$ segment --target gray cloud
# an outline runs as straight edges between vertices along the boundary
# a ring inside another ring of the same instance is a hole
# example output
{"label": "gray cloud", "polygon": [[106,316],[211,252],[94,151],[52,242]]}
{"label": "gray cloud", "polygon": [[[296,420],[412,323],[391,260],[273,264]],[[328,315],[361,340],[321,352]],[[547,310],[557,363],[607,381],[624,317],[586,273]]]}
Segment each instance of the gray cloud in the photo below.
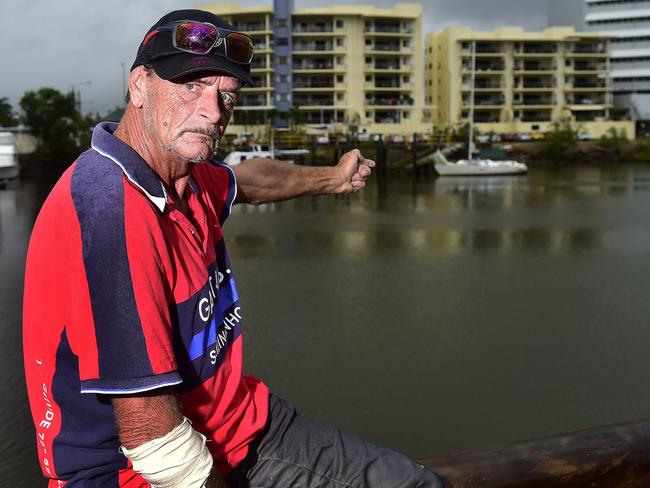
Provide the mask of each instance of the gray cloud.
{"label": "gray cloud", "polygon": [[[143,34],[162,15],[169,10],[192,7],[197,1],[165,0],[132,1],[128,0],[4,0],[3,5],[3,27],[0,31],[0,42],[4,47],[1,59],[3,76],[0,86],[0,97],[8,96],[17,111],[20,98],[25,91],[48,86],[67,92],[73,84],[91,80],[91,85],[80,85],[84,111],[104,113],[122,102],[122,62],[127,72]],[[424,31],[439,30],[449,25],[467,25],[480,30],[490,30],[500,25],[522,25],[528,29],[541,29],[547,27],[549,2],[582,3],[582,0],[422,0]],[[296,0],[296,7],[310,7],[331,4],[324,0]],[[389,7],[398,2],[391,0],[375,0],[371,3],[378,7]],[[271,4],[257,0],[240,0],[241,5]],[[364,3],[360,0],[334,0],[337,4]]]}

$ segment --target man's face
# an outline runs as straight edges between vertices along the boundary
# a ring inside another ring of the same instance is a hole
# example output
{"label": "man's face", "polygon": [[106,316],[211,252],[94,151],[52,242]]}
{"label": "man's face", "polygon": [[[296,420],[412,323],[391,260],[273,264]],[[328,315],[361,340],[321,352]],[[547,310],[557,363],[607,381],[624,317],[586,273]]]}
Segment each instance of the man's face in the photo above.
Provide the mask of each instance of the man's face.
{"label": "man's face", "polygon": [[217,75],[188,77],[173,81],[163,80],[153,73],[147,80],[147,88],[143,107],[146,130],[154,141],[158,141],[162,150],[171,152],[184,160],[191,162],[205,161],[211,156],[226,128],[239,95],[241,83],[237,78]]}

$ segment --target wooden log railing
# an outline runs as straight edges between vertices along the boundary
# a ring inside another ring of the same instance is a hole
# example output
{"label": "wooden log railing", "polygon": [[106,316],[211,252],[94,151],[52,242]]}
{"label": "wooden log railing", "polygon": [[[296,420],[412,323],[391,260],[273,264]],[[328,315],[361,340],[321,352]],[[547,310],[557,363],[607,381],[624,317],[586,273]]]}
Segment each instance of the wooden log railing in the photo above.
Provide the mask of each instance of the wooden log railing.
{"label": "wooden log railing", "polygon": [[444,477],[453,488],[553,488],[557,487],[614,488],[650,487],[650,420],[636,423],[602,428],[516,444],[511,446],[421,460],[420,463]]}

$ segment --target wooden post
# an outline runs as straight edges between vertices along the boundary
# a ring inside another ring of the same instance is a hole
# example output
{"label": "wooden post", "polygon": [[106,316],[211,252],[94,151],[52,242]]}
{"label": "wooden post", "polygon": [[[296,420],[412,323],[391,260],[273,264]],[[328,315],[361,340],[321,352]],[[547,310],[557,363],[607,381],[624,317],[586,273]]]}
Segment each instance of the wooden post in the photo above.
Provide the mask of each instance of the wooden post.
{"label": "wooden post", "polygon": [[547,488],[564,487],[629,488],[650,486],[650,420],[637,423],[608,427],[539,440],[520,443],[512,446],[490,449],[477,452],[439,457],[420,461],[423,465],[444,477],[453,488]]}

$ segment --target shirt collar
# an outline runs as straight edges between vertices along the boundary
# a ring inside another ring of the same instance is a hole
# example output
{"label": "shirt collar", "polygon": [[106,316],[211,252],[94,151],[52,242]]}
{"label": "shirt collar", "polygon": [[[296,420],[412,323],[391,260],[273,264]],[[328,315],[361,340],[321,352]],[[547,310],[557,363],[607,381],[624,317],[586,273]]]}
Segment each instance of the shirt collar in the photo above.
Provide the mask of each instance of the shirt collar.
{"label": "shirt collar", "polygon": [[93,130],[91,146],[95,151],[113,161],[123,171],[126,178],[138,188],[161,212],[165,211],[167,200],[167,193],[162,182],[146,162],[128,145],[112,134],[118,128],[118,123],[106,122],[101,122]]}

